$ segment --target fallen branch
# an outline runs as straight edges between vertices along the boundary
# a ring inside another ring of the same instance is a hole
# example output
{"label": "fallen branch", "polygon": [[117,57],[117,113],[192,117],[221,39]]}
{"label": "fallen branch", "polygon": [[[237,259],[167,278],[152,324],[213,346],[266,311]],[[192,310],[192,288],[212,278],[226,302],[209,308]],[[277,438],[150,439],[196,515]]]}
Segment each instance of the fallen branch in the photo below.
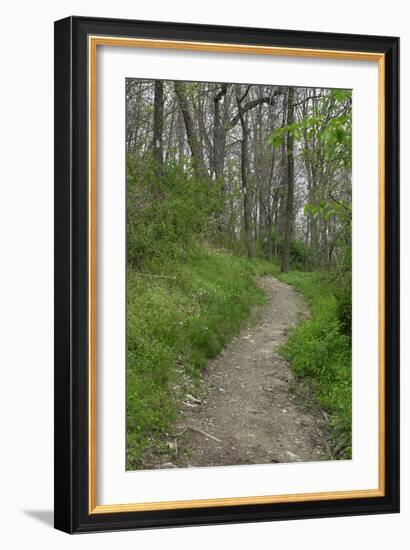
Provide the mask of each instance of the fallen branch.
{"label": "fallen branch", "polygon": [[201,400],[197,398],[190,394],[186,394],[186,398],[190,401],[192,401],[194,403],[201,404]]}
{"label": "fallen branch", "polygon": [[222,443],[222,441],[214,436],[200,429],[190,425],[186,427],[201,434],[215,441]]}

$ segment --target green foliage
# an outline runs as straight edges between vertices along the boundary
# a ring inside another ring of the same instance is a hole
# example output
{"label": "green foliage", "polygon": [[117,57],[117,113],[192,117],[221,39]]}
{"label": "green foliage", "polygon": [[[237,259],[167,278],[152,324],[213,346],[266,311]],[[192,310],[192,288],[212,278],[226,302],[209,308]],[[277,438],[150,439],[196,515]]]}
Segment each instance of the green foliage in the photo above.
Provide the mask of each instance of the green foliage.
{"label": "green foliage", "polygon": [[347,100],[351,98],[352,94],[351,90],[345,89],[335,89],[330,91],[330,96],[336,99],[338,103],[343,103]]}
{"label": "green foliage", "polygon": [[300,140],[302,136],[302,128],[305,126],[299,121],[292,124],[285,126],[279,127],[274,129],[271,135],[270,141],[274,148],[280,148],[282,145],[287,135],[291,135],[295,140]]}
{"label": "green foliage", "polygon": [[[276,263],[231,255],[245,253],[243,233],[243,190],[236,156],[228,155],[223,181],[214,182],[201,178],[188,157],[176,163],[165,162],[161,174],[151,152],[141,154],[142,143],[137,142],[127,160],[127,469],[142,467],[150,454],[159,450],[160,434],[167,432],[175,418],[188,384],[196,380],[207,359],[219,353],[229,338],[239,330],[256,304],[263,303],[265,298],[254,279],[255,275],[280,275]],[[301,290],[309,298],[313,317],[295,329],[281,351],[291,362],[297,375],[309,379],[318,403],[330,413],[338,445],[338,456],[349,457],[351,452],[351,288],[350,227],[351,211],[347,193],[340,192],[333,201],[324,193],[310,198],[312,202],[327,197],[316,204],[305,206],[305,214],[337,226],[337,262],[341,261],[340,250],[344,253],[342,267],[331,280],[316,273],[281,273],[280,278]],[[296,141],[295,150],[302,156],[314,152],[313,162],[328,163],[332,175],[351,167],[351,91],[335,90],[315,102],[314,107],[307,109],[305,118],[289,126],[275,129],[270,138],[273,147],[281,147],[286,136],[291,134]],[[292,240],[290,248],[290,269],[307,271],[315,266],[312,251],[302,240]],[[274,230],[271,236],[265,234],[255,245],[256,255],[271,257],[271,252],[282,255],[283,237]],[[247,191],[253,195],[258,191],[255,177],[250,170]],[[186,83],[186,90],[197,102],[199,91],[195,83]],[[151,116],[153,107],[147,104],[144,115]],[[147,136],[141,136],[141,140],[148,146]],[[310,147],[303,147],[305,138],[310,142]]]}
{"label": "green foliage", "polygon": [[[309,270],[312,266],[312,252],[308,246],[302,241],[297,239],[293,239],[290,244],[290,265],[292,270]],[[277,254],[278,257],[281,257],[283,252],[283,241],[284,243],[283,235],[273,228],[271,241],[272,251]]]}
{"label": "green foliage", "polygon": [[291,362],[296,376],[307,379],[312,387],[314,397],[320,406],[324,408],[330,415],[333,437],[333,451],[338,458],[351,458],[351,408],[352,404],[351,389],[351,343],[350,336],[345,333],[338,317],[338,304],[334,294],[335,288],[327,275],[316,273],[291,272],[287,274],[280,274],[279,278],[287,283],[292,285],[302,292],[310,303],[312,316],[307,320],[303,322],[291,332],[287,343],[281,348],[281,352],[285,358]]}
{"label": "green foliage", "polygon": [[193,378],[206,363],[206,359],[218,354],[229,338],[236,333],[249,315],[252,306],[264,301],[264,295],[255,282],[253,275],[273,272],[278,269],[271,264],[223,254],[203,249],[190,257],[190,262],[168,263],[167,279],[130,272],[127,279],[127,343],[128,349],[127,372],[127,469],[134,469],[142,466],[144,451],[148,447],[155,451],[159,435],[167,430],[175,417],[187,377]]}
{"label": "green foliage", "polygon": [[330,218],[334,217],[338,214],[341,209],[341,207],[333,201],[329,201],[321,200],[318,205],[306,204],[304,210],[305,214],[309,215],[313,218],[321,217],[324,221],[328,221]]}
{"label": "green foliage", "polygon": [[315,140],[323,149],[325,159],[336,165],[351,169],[352,124],[351,107],[351,90],[332,90],[329,94],[320,99],[314,111],[310,110],[305,118],[300,119],[293,124],[274,129],[270,137],[270,142],[274,148],[280,148],[287,134],[291,134],[296,141],[300,141],[305,133],[308,140]]}
{"label": "green foliage", "polygon": [[336,312],[341,331],[347,336],[351,338],[352,314],[352,287],[351,268],[352,264],[351,251],[351,206],[342,202],[328,201],[321,200],[317,206],[309,204],[305,206],[305,213],[315,218],[318,217],[327,222],[332,216],[342,222],[336,242],[341,253],[341,260],[333,268],[333,272],[329,272],[329,276],[332,283],[333,293],[336,299]]}
{"label": "green foliage", "polygon": [[127,161],[127,261],[129,266],[140,269],[143,267],[151,270],[155,266],[163,264],[165,258],[176,261],[186,261],[200,236],[209,236],[214,231],[215,221],[212,213],[221,210],[219,188],[199,180],[190,165],[165,164],[163,177],[158,179],[154,159],[148,154],[141,158],[129,155]]}
{"label": "green foliage", "polygon": [[337,304],[337,316],[340,323],[341,331],[351,338],[352,324],[352,283],[351,260],[351,246],[345,246],[343,259],[340,267],[334,279],[334,293]]}
{"label": "green foliage", "polygon": [[328,160],[337,161],[339,165],[349,169],[351,168],[351,151],[352,141],[351,114],[347,115],[340,115],[339,117],[331,119],[321,133],[320,138],[326,145],[325,153]]}

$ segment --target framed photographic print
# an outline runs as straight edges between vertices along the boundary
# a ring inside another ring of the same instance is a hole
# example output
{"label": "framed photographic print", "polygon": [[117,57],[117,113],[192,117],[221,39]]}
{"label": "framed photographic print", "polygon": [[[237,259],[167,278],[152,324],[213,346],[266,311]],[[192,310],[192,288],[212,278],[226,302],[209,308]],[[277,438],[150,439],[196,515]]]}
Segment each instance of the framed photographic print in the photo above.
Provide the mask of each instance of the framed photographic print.
{"label": "framed photographic print", "polygon": [[399,38],[137,21],[71,17],[55,23],[55,528],[71,533],[111,530],[397,512],[399,508],[399,175],[398,114]]}

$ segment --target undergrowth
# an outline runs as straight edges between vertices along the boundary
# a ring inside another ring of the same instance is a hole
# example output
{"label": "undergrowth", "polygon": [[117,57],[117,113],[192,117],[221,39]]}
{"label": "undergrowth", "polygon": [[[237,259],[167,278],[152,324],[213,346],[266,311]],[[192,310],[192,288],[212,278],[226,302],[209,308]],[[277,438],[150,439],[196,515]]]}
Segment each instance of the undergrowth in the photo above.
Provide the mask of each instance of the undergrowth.
{"label": "undergrowth", "polygon": [[[221,187],[201,180],[190,162],[165,164],[159,177],[151,152],[139,157],[129,155],[127,162],[127,459],[127,470],[149,466],[149,458],[161,451],[161,440],[176,418],[181,400],[190,384],[194,383],[208,359],[218,354],[230,338],[240,330],[254,306],[264,302],[265,296],[257,284],[255,276],[271,274],[294,286],[304,294],[310,302],[313,317],[295,328],[281,352],[291,363],[297,376],[309,380],[317,401],[330,415],[335,440],[334,457],[347,459],[351,454],[351,418],[350,281],[346,275],[342,286],[315,273],[294,272],[280,276],[276,263],[233,255],[229,250],[243,253],[243,249],[237,248],[223,238],[221,227],[224,223]],[[294,269],[307,268],[310,260],[305,248],[294,242],[291,251],[291,263]],[[281,243],[272,236],[276,251],[280,252]],[[346,274],[350,273],[350,259],[346,256]],[[254,252],[264,253],[262,244]],[[339,293],[333,291],[339,285]]]}
{"label": "undergrowth", "polygon": [[281,353],[291,364],[297,377],[306,379],[312,387],[313,396],[319,405],[329,414],[332,445],[332,458],[351,459],[351,425],[352,405],[351,382],[351,338],[346,335],[338,315],[338,305],[335,286],[328,275],[312,272],[292,272],[278,275],[280,279],[298,289],[308,300],[312,316],[300,324],[291,332],[287,341],[281,348]]}

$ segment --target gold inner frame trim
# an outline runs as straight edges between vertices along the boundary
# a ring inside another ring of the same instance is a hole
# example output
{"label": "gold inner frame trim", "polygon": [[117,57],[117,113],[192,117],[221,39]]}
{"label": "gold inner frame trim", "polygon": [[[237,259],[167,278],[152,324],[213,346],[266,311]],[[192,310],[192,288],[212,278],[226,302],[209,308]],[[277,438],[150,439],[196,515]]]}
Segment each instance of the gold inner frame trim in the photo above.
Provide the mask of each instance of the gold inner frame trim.
{"label": "gold inner frame trim", "polygon": [[[95,514],[180,509],[257,504],[278,503],[380,497],[385,495],[385,228],[385,57],[383,53],[341,51],[216,43],[98,36],[90,35],[88,39],[88,126],[89,130],[88,157],[88,188],[89,210],[88,244],[89,292],[88,337],[89,341],[88,368],[89,391],[88,454],[89,461],[88,472],[89,481],[88,486],[89,514]],[[293,57],[325,58],[345,60],[378,61],[378,243],[378,295],[379,299],[378,340],[378,489],[339,491],[277,495],[206,499],[97,505],[97,349],[96,338],[97,306],[96,300],[97,276],[97,233],[96,229],[97,217],[97,129],[96,124],[97,86],[97,46],[111,46],[198,51],[253,54]]]}

